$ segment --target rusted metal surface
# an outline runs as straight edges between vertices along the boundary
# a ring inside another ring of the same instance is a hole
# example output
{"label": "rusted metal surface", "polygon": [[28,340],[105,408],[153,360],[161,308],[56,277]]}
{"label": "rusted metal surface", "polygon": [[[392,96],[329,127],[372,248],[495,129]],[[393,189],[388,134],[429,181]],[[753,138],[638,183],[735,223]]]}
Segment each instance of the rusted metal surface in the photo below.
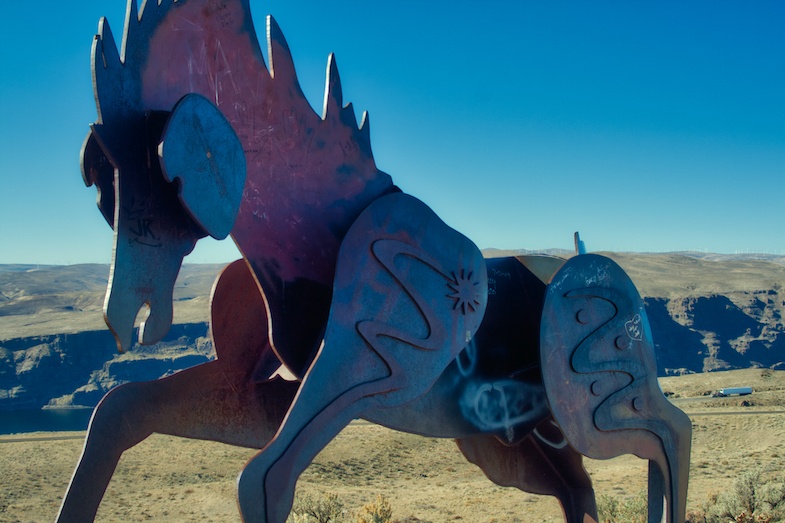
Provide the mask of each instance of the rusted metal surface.
{"label": "rusted metal surface", "polygon": [[[330,56],[323,116],[315,114],[300,90],[288,46],[272,17],[267,20],[270,71],[264,64],[246,0],[191,0],[148,2],[139,14],[135,0],[130,0],[122,58],[104,19],[93,45],[93,71],[98,117],[82,149],[83,179],[98,189],[98,208],[115,230],[115,248],[104,314],[122,349],[130,347],[134,319],[142,305],[151,309],[139,337],[144,344],[158,340],[171,325],[171,290],[183,258],[206,234],[220,239],[230,233],[245,258],[228,266],[217,281],[211,303],[211,331],[219,359],[160,380],[125,385],[111,391],[96,408],[82,455],[57,521],[90,521],[122,453],[154,431],[265,449],[249,463],[239,479],[239,504],[245,521],[283,522],[290,509],[295,481],[309,462],[351,419],[362,417],[396,429],[431,436],[459,438],[459,448],[495,482],[558,497],[569,523],[596,519],[594,494],[577,451],[604,458],[630,451],[653,461],[651,498],[670,496],[669,523],[683,511],[690,434],[656,388],[651,342],[637,345],[621,358],[613,350],[606,363],[615,370],[599,381],[611,388],[635,385],[633,408],[646,413],[647,425],[638,428],[635,416],[622,420],[636,430],[634,437],[619,442],[616,402],[609,417],[581,395],[604,390],[569,367],[580,328],[567,326],[574,302],[570,277],[605,259],[585,254],[567,263],[553,284],[547,285],[564,260],[537,256],[483,260],[475,244],[447,226],[424,203],[399,191],[372,160],[367,117],[358,128],[351,106],[344,106],[336,62]],[[618,303],[640,305],[634,287],[621,270],[606,267],[599,293],[619,292]],[[590,302],[586,326],[608,312],[607,301],[581,298]],[[301,382],[289,382],[272,376],[283,363]],[[589,349],[604,355],[606,339],[594,336]],[[649,328],[633,319],[627,332]],[[597,411],[600,426],[589,423]]]}
{"label": "rusted metal surface", "polygon": [[[592,458],[607,459],[629,452],[654,463],[662,474],[650,474],[650,478],[665,482],[664,489],[654,486],[668,498],[668,522],[682,522],[685,518],[691,435],[690,419],[665,398],[658,385],[651,330],[642,301],[633,283],[620,267],[608,258],[590,254],[578,256],[568,261],[555,276],[549,287],[543,312],[541,350],[543,379],[554,417],[569,441],[578,451]],[[662,503],[650,498],[650,521],[658,521]]]}

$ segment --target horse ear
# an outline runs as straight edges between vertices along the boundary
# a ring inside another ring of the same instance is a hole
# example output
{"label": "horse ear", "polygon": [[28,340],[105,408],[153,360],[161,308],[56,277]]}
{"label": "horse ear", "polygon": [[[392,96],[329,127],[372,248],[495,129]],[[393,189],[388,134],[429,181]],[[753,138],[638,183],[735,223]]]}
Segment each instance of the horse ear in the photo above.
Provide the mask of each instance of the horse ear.
{"label": "horse ear", "polygon": [[246,165],[242,144],[229,123],[217,107],[201,95],[190,93],[179,100],[174,107],[164,130],[158,152],[164,177],[171,182],[179,178],[180,188],[179,197],[185,208],[199,225],[211,236],[217,239],[224,239],[232,229],[241,202],[246,175]]}

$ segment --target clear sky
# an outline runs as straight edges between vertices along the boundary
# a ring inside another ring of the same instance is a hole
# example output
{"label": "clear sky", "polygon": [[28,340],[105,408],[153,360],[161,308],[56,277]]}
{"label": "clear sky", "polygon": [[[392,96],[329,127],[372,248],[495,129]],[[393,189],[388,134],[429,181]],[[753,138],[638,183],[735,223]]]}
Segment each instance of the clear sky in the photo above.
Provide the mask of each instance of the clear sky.
{"label": "clear sky", "polygon": [[[400,187],[429,204],[449,225],[465,233],[482,248],[572,248],[572,232],[580,230],[589,250],[756,252],[785,253],[785,1],[689,1],[609,2],[410,0],[394,2],[250,0],[258,32],[264,36],[264,16],[273,14],[288,39],[304,92],[321,113],[327,55],[335,51],[347,102],[371,114],[371,144],[379,168],[389,173]],[[95,115],[89,68],[90,45],[100,16],[106,16],[118,41],[122,31],[126,0],[2,1],[0,24],[0,263],[63,264],[110,261],[111,232],[95,207],[95,190],[82,185],[78,162],[79,148]],[[238,257],[230,241],[200,244],[187,262],[224,262]]]}

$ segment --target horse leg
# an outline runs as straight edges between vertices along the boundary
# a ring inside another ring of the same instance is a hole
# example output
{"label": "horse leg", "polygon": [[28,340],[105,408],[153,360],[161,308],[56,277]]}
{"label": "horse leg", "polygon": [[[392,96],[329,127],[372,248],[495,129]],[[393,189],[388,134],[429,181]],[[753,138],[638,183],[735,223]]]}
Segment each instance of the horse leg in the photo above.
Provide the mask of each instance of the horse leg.
{"label": "horse leg", "polygon": [[343,241],[338,260],[331,309],[323,344],[310,368],[281,428],[271,443],[247,464],[238,481],[238,500],[244,521],[283,523],[290,511],[297,478],[320,450],[352,420],[371,410],[403,405],[425,393],[475,333],[484,312],[487,280],[480,252],[469,240],[447,226],[421,202],[404,194],[393,194],[375,201],[355,221]]}
{"label": "horse leg", "polygon": [[[277,359],[267,343],[264,307],[255,285],[247,285],[250,276],[244,264],[235,262],[224,270],[216,283],[211,303],[212,331],[218,359],[155,381],[125,384],[112,390],[98,404],[91,420],[82,455],[69,485],[58,516],[57,522],[93,520],[101,500],[123,452],[139,443],[154,432],[193,438],[211,440],[259,449],[273,437],[299,385],[279,379],[259,382],[256,378],[261,368],[277,365]],[[229,307],[230,303],[242,303],[243,307]]]}
{"label": "horse leg", "polygon": [[553,416],[571,445],[586,456],[597,459],[608,459],[624,454],[632,454],[650,461],[649,484],[649,522],[659,522],[663,514],[662,495],[667,499],[666,520],[670,523],[685,521],[691,441],[691,423],[688,417],[665,398],[658,384],[654,344],[643,301],[629,276],[613,261],[603,256],[587,254],[570,258],[554,277],[546,293],[541,325],[540,348],[542,374]]}
{"label": "horse leg", "polygon": [[272,438],[296,392],[298,384],[278,379],[264,383],[252,383],[247,380],[233,380],[231,374],[216,361],[200,365],[160,380],[122,385],[109,392],[97,406],[91,420],[83,451],[63,501],[57,521],[90,521],[94,518],[101,500],[123,452],[141,442],[154,432],[192,438],[210,440],[254,448],[261,448]]}
{"label": "horse leg", "polygon": [[537,428],[518,444],[510,447],[502,443],[494,436],[488,435],[457,439],[457,445],[467,459],[481,468],[489,479],[500,486],[513,486],[525,492],[556,497],[561,505],[566,523],[596,523],[598,519],[595,497],[591,481],[582,463],[582,456],[568,445],[552,418],[548,416]]}

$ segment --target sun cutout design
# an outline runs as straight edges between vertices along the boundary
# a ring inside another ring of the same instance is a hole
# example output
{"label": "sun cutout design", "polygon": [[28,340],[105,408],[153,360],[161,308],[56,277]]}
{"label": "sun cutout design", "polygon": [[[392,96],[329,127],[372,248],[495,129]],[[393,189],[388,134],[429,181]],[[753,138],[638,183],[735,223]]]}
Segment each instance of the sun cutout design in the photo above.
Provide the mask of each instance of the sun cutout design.
{"label": "sun cutout design", "polygon": [[480,304],[479,295],[478,282],[473,280],[473,271],[465,275],[465,271],[461,270],[460,274],[452,273],[452,280],[448,281],[448,285],[453,293],[447,296],[455,300],[454,310],[460,308],[462,313],[466,315],[467,311],[472,312],[476,311]]}

